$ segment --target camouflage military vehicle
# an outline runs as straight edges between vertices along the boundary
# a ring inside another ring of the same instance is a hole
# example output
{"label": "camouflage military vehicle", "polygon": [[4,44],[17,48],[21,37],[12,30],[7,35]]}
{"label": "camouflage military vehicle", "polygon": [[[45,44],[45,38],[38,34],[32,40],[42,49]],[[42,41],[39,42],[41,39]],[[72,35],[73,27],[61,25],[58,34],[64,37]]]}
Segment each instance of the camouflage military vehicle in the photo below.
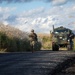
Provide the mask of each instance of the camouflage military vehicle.
{"label": "camouflage military vehicle", "polygon": [[59,47],[63,47],[61,46],[66,47],[67,47],[68,44],[67,39],[67,35],[69,34],[69,30],[71,32],[73,31],[69,29],[62,26],[57,28],[56,27],[55,29],[53,25],[53,30],[52,36],[53,34],[52,41],[52,50],[59,50]]}

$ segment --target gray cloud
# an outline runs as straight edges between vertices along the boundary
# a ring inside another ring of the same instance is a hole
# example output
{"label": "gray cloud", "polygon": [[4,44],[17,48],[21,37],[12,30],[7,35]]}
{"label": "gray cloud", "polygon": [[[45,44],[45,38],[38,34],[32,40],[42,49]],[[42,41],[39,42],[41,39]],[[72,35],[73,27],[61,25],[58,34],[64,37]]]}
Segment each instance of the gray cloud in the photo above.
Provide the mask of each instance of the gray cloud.
{"label": "gray cloud", "polygon": [[[59,2],[59,0],[0,0],[0,3],[5,2],[9,3],[14,2],[14,3],[17,2],[28,2],[35,1],[39,1],[48,2],[55,1]],[[66,0],[64,1],[68,1],[70,0]],[[72,0],[72,1],[73,1],[74,0]]]}
{"label": "gray cloud", "polygon": [[14,2],[12,3],[23,2],[30,2],[35,0],[0,0],[0,3],[5,2],[10,3]]}
{"label": "gray cloud", "polygon": [[5,2],[10,3],[14,2],[15,3],[19,2],[17,3],[22,2],[27,2],[36,1],[40,1],[49,2],[54,0],[0,0],[0,3]]}
{"label": "gray cloud", "polygon": [[9,3],[13,3],[11,2],[16,3],[25,2],[38,1],[42,1],[48,3],[50,2],[54,5],[61,5],[67,3],[69,1],[74,1],[75,3],[75,0],[0,0],[0,3],[4,2]]}

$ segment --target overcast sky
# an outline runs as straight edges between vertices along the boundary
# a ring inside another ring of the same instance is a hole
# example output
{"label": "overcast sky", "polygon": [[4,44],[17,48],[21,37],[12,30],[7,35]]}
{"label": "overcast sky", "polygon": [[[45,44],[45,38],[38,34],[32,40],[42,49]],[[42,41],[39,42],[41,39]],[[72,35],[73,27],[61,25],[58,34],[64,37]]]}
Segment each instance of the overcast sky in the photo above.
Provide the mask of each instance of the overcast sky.
{"label": "overcast sky", "polygon": [[6,25],[8,24],[15,27],[20,29],[20,30],[28,32],[32,29],[33,29],[38,33],[49,33],[50,30],[52,30],[52,25],[54,25],[56,27],[62,26],[75,30],[75,0],[0,0],[0,22],[2,22]]}

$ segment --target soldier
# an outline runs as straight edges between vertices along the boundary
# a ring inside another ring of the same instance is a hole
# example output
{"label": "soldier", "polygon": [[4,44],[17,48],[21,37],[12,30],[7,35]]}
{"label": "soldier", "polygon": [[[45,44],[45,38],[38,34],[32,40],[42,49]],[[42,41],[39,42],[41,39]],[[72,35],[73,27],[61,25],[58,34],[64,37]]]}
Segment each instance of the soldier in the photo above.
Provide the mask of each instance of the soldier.
{"label": "soldier", "polygon": [[70,48],[71,51],[73,48],[73,40],[72,39],[74,38],[74,34],[70,31],[69,32],[68,37],[67,37]]}
{"label": "soldier", "polygon": [[34,51],[34,47],[37,41],[37,34],[33,32],[35,31],[32,29],[30,34],[29,35],[31,48],[32,50],[32,54]]}

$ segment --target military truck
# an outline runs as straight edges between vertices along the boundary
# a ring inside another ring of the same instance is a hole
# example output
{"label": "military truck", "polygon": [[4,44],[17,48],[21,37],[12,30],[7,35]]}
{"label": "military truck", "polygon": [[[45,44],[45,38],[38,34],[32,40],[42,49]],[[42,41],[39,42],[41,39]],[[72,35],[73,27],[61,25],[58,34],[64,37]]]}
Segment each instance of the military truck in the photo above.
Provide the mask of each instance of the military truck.
{"label": "military truck", "polygon": [[59,28],[54,28],[54,26],[53,26],[52,39],[52,50],[56,50],[54,51],[59,50],[59,47],[67,47],[68,43],[67,36],[69,33],[70,31],[72,34],[72,30],[69,29],[62,26],[58,27]]}

